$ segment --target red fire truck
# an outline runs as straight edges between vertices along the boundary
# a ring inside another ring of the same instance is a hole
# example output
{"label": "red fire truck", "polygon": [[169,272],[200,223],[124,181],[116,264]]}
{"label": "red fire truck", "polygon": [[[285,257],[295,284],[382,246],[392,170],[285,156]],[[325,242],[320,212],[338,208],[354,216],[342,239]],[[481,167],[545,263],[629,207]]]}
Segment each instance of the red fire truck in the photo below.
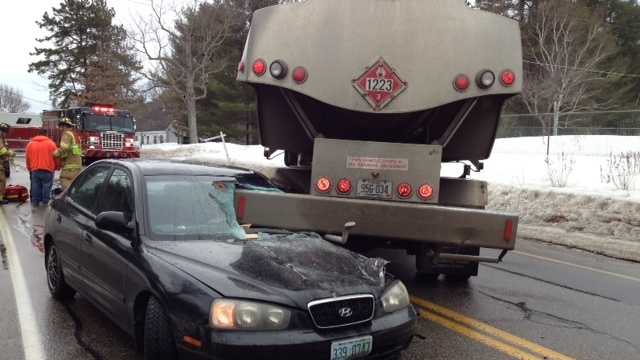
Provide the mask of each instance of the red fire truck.
{"label": "red fire truck", "polygon": [[83,162],[88,163],[101,159],[110,158],[138,158],[140,153],[135,141],[135,120],[129,111],[117,109],[110,105],[93,104],[89,106],[64,109],[48,110],[43,112],[42,121],[47,133],[54,141],[59,142],[62,132],[58,125],[59,121],[63,118],[69,118],[76,126],[74,131],[83,151]]}
{"label": "red fire truck", "polygon": [[42,127],[42,118],[40,114],[26,113],[12,113],[0,112],[0,123],[8,123],[11,127],[7,136],[7,140],[10,148],[13,150],[23,151],[30,139],[38,133]]}

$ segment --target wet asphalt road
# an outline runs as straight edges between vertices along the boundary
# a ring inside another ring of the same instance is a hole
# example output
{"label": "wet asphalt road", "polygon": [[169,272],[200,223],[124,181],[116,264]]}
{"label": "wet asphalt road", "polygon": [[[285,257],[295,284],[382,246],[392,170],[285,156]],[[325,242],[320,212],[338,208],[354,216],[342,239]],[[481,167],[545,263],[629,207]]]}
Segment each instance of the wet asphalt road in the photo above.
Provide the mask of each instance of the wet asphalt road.
{"label": "wet asphalt road", "polygon": [[[509,254],[501,265],[481,265],[479,276],[463,284],[450,283],[443,279],[432,283],[419,283],[414,279],[413,258],[400,251],[381,250],[370,253],[391,260],[390,270],[407,284],[422,314],[417,331],[424,339],[416,339],[402,359],[505,359],[522,358],[595,359],[640,359],[640,264],[625,262],[566,248],[519,239],[517,252]],[[0,359],[24,359],[24,345],[41,344],[42,351],[26,350],[45,359],[140,359],[130,338],[80,296],[65,305],[52,300],[47,289],[39,234],[43,208],[33,211],[28,204],[19,205],[11,204],[1,210],[11,233],[12,243],[7,245],[6,232],[0,232]],[[11,182],[27,184],[25,170],[15,172]],[[16,286],[16,261],[21,269],[25,287]],[[32,328],[21,323],[18,318],[33,316]]]}

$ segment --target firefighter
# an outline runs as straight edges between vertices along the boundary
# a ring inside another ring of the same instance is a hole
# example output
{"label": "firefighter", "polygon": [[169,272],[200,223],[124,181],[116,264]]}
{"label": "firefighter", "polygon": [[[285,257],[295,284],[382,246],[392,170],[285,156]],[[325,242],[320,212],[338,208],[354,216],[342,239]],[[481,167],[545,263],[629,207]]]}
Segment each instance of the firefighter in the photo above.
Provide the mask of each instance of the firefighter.
{"label": "firefighter", "polygon": [[7,142],[6,137],[9,131],[10,127],[7,123],[0,123],[0,205],[4,205],[8,203],[8,201],[4,199],[6,184],[5,165],[7,162],[11,162],[14,155],[13,151],[10,150]]}
{"label": "firefighter", "polygon": [[58,150],[53,154],[61,163],[61,172],[59,178],[62,186],[65,191],[77,175],[78,175],[82,168],[82,151],[76,140],[73,130],[75,126],[71,119],[64,117],[59,122],[59,126],[63,131]]}

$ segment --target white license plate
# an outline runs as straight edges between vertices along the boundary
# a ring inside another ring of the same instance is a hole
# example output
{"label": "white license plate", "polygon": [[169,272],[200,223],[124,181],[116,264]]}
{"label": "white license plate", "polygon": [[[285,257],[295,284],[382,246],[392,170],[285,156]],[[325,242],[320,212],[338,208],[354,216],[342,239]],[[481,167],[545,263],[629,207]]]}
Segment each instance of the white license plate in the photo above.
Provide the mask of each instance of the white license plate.
{"label": "white license plate", "polygon": [[364,357],[370,354],[372,349],[372,336],[366,336],[364,337],[356,338],[332,342],[331,349],[330,360],[346,360]]}
{"label": "white license plate", "polygon": [[359,180],[357,185],[356,194],[359,197],[388,198],[393,198],[393,186],[392,182],[388,181],[373,181],[362,179],[364,180]]}

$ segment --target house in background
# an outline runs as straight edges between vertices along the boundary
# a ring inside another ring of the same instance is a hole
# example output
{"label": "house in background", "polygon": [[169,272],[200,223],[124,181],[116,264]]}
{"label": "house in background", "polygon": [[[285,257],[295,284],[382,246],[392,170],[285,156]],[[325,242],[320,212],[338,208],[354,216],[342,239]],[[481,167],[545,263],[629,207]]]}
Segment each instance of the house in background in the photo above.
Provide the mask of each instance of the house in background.
{"label": "house in background", "polygon": [[167,143],[186,143],[186,131],[175,126],[176,122],[172,120],[168,112],[164,111],[162,105],[158,102],[147,103],[143,111],[136,111],[136,140],[140,146],[147,145]]}

